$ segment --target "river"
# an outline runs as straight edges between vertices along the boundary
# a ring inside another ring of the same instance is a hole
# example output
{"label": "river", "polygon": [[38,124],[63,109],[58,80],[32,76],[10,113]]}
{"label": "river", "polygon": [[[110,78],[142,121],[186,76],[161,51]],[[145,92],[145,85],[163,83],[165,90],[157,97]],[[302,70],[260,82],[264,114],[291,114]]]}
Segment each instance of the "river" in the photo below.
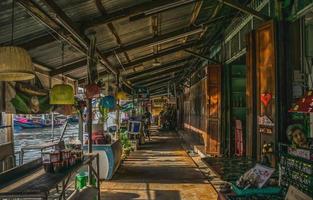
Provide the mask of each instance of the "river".
{"label": "river", "polygon": [[[19,131],[15,131],[14,134],[14,142],[15,152],[19,152],[22,146],[33,145],[41,144],[45,142],[50,141],[53,139],[52,134],[52,129],[50,128],[37,128],[35,129],[23,129]],[[78,135],[78,123],[74,123],[76,124],[68,124],[68,125],[65,132],[64,137],[70,137],[72,136],[77,137]],[[40,150],[27,150],[24,155],[24,163],[40,157]],[[59,138],[60,135],[63,128],[63,126],[59,127],[54,128],[54,139]],[[19,161],[19,157],[20,156],[16,155],[16,162],[18,165]]]}

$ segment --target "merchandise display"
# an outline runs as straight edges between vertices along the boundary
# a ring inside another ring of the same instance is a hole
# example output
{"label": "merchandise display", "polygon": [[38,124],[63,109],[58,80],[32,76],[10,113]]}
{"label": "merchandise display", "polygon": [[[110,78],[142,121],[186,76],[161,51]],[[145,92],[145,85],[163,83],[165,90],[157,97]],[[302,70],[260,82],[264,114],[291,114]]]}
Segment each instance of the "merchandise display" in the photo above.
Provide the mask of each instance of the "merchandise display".
{"label": "merchandise display", "polygon": [[[301,191],[309,195],[313,195],[313,160],[311,160],[313,153],[313,149],[295,149],[289,146],[281,145],[281,150],[280,161],[279,163],[281,172],[280,173],[280,183],[283,188],[286,193],[288,188],[291,184]],[[302,152],[297,154],[294,152]]]}

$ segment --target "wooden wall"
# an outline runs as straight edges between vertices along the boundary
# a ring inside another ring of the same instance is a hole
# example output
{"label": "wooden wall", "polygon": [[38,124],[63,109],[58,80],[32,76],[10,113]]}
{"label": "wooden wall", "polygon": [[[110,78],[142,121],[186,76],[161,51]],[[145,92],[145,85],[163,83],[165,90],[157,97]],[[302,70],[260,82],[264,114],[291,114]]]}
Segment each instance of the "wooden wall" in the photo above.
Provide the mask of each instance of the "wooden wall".
{"label": "wooden wall", "polygon": [[221,65],[210,65],[205,68],[205,72],[203,77],[189,88],[185,88],[183,99],[183,119],[184,129],[194,134],[194,136],[199,138],[199,141],[203,143],[207,154],[215,155],[219,155],[220,153],[221,127],[220,123],[221,115]]}

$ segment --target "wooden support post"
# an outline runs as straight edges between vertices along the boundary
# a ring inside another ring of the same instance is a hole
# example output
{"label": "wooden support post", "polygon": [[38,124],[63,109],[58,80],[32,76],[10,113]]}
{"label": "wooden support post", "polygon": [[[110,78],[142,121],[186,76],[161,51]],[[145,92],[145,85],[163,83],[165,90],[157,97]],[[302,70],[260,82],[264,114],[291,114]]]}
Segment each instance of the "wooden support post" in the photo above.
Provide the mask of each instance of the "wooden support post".
{"label": "wooden support post", "polygon": [[[116,122],[117,128],[116,139],[119,139],[120,133],[120,107],[119,103],[120,105],[120,101],[121,100],[117,99],[117,103],[116,118]],[[120,82],[119,78],[120,78],[119,72],[116,77],[117,79],[117,88],[119,91],[120,87]]]}
{"label": "wooden support post", "polygon": [[[88,115],[87,125],[88,139],[88,153],[92,153],[92,99],[88,99],[87,105]],[[89,176],[88,180],[88,184],[91,185],[92,181],[92,172],[90,168],[90,166],[88,166],[88,172]]]}

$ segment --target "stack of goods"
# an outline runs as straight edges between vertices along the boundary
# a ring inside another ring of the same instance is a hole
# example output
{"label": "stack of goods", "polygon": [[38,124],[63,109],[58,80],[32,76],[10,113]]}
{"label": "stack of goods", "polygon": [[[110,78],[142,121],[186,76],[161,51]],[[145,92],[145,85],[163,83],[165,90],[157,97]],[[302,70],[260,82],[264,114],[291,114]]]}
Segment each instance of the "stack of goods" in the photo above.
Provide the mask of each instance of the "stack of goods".
{"label": "stack of goods", "polygon": [[45,171],[49,173],[61,173],[59,172],[65,171],[71,167],[82,161],[83,158],[83,154],[81,150],[72,150],[62,149],[64,150],[52,151],[42,152],[42,160],[44,167]]}
{"label": "stack of goods", "polygon": [[312,191],[313,185],[313,150],[301,148],[294,148],[289,146],[287,152],[281,152],[280,161],[280,169],[281,171],[280,176],[281,184],[284,188],[286,193],[289,186],[292,185],[301,191],[309,195],[313,195],[313,189]]}

